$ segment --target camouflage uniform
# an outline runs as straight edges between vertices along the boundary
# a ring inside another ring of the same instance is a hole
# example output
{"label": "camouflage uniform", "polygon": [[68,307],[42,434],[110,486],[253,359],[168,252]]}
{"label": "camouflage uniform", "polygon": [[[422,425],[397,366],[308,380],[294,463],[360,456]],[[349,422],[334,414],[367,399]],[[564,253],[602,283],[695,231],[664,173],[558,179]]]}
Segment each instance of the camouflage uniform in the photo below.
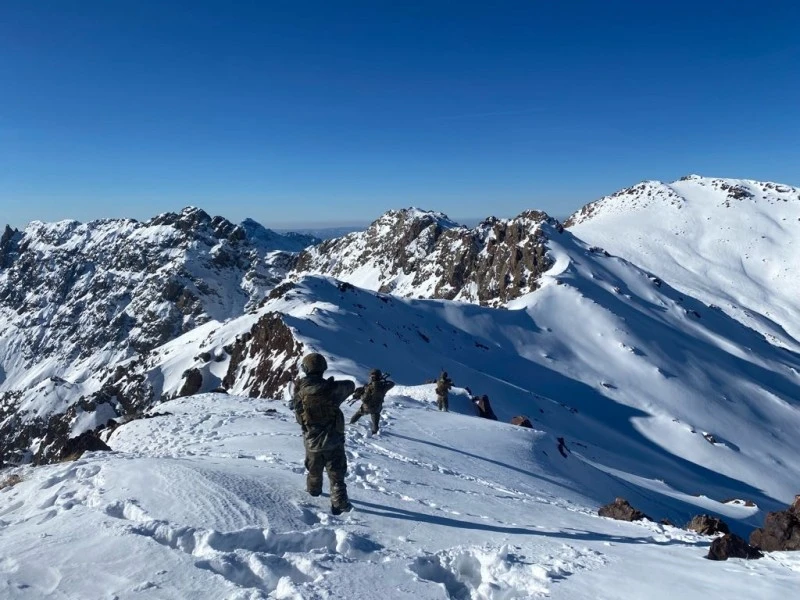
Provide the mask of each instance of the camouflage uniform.
{"label": "camouflage uniform", "polygon": [[380,415],[386,393],[396,384],[385,378],[380,370],[375,369],[370,372],[371,379],[367,385],[357,389],[353,396],[362,399],[362,404],[358,411],[351,417],[350,424],[357,422],[362,416],[370,414],[372,423],[372,433],[375,434],[379,431],[379,423]]}
{"label": "camouflage uniform", "polygon": [[436,384],[437,402],[439,410],[449,411],[449,390],[453,387],[453,383],[448,376],[447,372],[443,371],[440,376]]}
{"label": "camouflage uniform", "polygon": [[334,381],[333,377],[324,380],[323,374],[327,366],[325,358],[318,354],[310,354],[303,359],[303,369],[307,376],[296,383],[294,398],[294,408],[297,420],[302,427],[306,454],[305,466],[308,470],[307,481],[307,491],[314,496],[321,495],[323,482],[323,471],[327,470],[329,480],[332,511],[335,515],[352,508],[348,498],[345,480],[347,469],[347,461],[345,451],[344,416],[340,408],[341,403],[355,390],[355,384],[351,381]]}

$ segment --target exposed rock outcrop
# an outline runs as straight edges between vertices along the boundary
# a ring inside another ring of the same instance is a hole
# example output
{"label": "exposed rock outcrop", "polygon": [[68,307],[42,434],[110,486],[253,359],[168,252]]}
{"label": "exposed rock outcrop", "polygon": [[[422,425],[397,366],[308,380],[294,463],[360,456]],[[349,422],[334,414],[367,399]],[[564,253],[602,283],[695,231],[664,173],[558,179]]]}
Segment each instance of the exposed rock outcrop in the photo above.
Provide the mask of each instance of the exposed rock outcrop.
{"label": "exposed rock outcrop", "polygon": [[239,337],[230,350],[231,356],[227,373],[223,380],[223,387],[247,393],[251,397],[277,397],[283,389],[298,376],[298,362],[302,355],[302,345],[296,341],[291,331],[280,314],[271,312],[262,316],[249,332]]}
{"label": "exposed rock outcrop", "polygon": [[793,503],[787,510],[768,513],[762,528],[756,529],[750,536],[750,543],[764,551],[795,551],[800,550],[800,495],[798,495]]}
{"label": "exposed rock outcrop", "polygon": [[530,428],[534,428],[529,418],[525,416],[516,416],[511,419],[511,424],[523,427]]}
{"label": "exposed rock outcrop", "polygon": [[719,518],[710,516],[705,514],[694,516],[685,528],[688,530],[694,531],[703,535],[714,535],[720,533],[726,534],[730,532],[727,524]]}
{"label": "exposed rock outcrop", "polygon": [[63,461],[78,460],[86,451],[110,451],[111,449],[106,443],[101,440],[97,433],[93,431],[87,431],[76,437],[68,439],[58,453],[58,460]]}
{"label": "exposed rock outcrop", "polygon": [[598,512],[599,516],[607,517],[612,519],[625,521],[652,520],[647,515],[632,507],[626,499],[618,497],[615,501],[600,508]]}
{"label": "exposed rock outcrop", "polygon": [[556,231],[562,229],[557,221],[538,211],[528,211],[508,221],[490,217],[472,229],[457,225],[442,214],[411,209],[387,212],[363,232],[354,233],[339,239],[327,241],[302,253],[297,266],[297,273],[319,273],[347,280],[349,276],[373,269],[376,279],[371,283],[377,291],[410,297],[454,299],[496,306],[537,289],[539,276],[551,266],[544,244],[546,239],[542,224],[547,223]]}
{"label": "exposed rock outcrop", "polygon": [[178,397],[191,396],[199,392],[202,386],[203,380],[202,373],[196,368],[188,369],[184,374],[184,382],[178,394]]}
{"label": "exposed rock outcrop", "polygon": [[763,554],[756,548],[750,545],[742,538],[734,534],[728,533],[714,540],[712,543],[708,553],[707,558],[711,560],[720,561],[728,560],[730,558],[755,559],[763,557]]}

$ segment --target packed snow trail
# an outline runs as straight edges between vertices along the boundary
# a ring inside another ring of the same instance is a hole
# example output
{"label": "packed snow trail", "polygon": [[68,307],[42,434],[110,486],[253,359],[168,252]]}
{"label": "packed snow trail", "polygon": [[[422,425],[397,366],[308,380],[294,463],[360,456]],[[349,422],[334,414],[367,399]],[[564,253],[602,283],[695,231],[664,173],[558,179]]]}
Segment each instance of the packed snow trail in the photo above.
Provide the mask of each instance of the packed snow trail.
{"label": "packed snow trail", "polygon": [[25,480],[0,492],[0,596],[11,599],[55,598],[152,599],[374,598],[467,599],[556,598],[673,598],[675,589],[686,590],[687,599],[714,596],[745,598],[758,588],[760,598],[783,598],[797,583],[800,561],[786,552],[752,564],[734,560],[724,564],[701,560],[711,539],[653,523],[627,524],[599,518],[584,486],[608,486],[610,477],[572,456],[562,458],[549,434],[435,409],[428,386],[400,389],[386,398],[379,434],[373,436],[365,423],[348,427],[349,491],[356,510],[340,517],[330,515],[327,494],[315,499],[305,494],[302,439],[292,413],[279,402],[210,394],[175,400],[158,406],[171,415],[131,421],[110,436],[113,453],[93,453],[73,463],[17,470]]}

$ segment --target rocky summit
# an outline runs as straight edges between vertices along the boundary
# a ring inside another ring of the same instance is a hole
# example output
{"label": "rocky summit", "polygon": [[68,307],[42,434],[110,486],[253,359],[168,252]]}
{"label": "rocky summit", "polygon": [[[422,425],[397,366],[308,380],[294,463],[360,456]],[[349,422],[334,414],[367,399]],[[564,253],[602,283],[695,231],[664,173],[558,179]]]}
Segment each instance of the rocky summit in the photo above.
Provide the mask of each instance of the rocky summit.
{"label": "rocky summit", "polygon": [[411,208],[387,212],[365,230],[309,248],[300,255],[296,271],[300,274],[318,274],[329,275],[365,288],[405,297],[446,299],[498,306],[537,289],[540,275],[550,268],[552,262],[546,257],[544,223],[557,230],[561,228],[557,221],[540,211],[528,211],[512,219],[487,218],[472,229],[458,225],[443,214]]}

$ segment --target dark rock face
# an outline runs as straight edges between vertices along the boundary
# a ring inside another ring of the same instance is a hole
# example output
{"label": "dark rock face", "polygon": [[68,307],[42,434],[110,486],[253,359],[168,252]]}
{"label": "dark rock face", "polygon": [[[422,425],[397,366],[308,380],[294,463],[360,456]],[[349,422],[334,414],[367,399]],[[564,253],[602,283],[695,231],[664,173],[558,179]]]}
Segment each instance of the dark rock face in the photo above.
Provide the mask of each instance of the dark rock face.
{"label": "dark rock face", "polygon": [[734,534],[729,533],[714,540],[712,543],[708,553],[707,558],[711,560],[723,561],[732,558],[755,559],[763,557],[763,554],[756,548],[750,545],[742,538]]}
{"label": "dark rock face", "polygon": [[178,397],[191,396],[199,392],[202,386],[203,380],[202,373],[196,368],[192,368],[184,373],[184,377],[185,381],[178,394]]}
{"label": "dark rock face", "polygon": [[750,536],[750,543],[764,551],[795,551],[800,550],[800,496],[797,496],[792,506],[785,511],[771,512],[767,514],[763,527],[755,530]]}
{"label": "dark rock face", "polygon": [[366,231],[327,241],[300,254],[296,271],[325,274],[344,279],[352,272],[367,265],[373,266],[381,275],[380,292],[408,296],[463,300],[488,305],[499,305],[537,289],[539,276],[552,266],[545,249],[546,236],[541,226],[545,222],[561,230],[558,222],[539,211],[528,211],[511,220],[502,220],[491,217],[472,229],[457,225],[442,214],[409,209],[388,212],[370,226]]}
{"label": "dark rock face", "polygon": [[247,391],[250,397],[274,397],[298,376],[298,362],[302,355],[302,346],[295,339],[290,329],[285,323],[281,314],[271,312],[262,316],[249,332],[238,338],[231,349],[231,357],[227,373],[223,380],[223,388],[230,389],[236,387]]}
{"label": "dark rock face", "polygon": [[58,460],[64,461],[69,460],[76,460],[82,456],[84,452],[91,451],[111,451],[110,447],[102,441],[94,431],[88,431],[76,437],[68,439],[59,452]]}
{"label": "dark rock face", "polygon": [[600,516],[611,518],[616,520],[629,521],[631,522],[646,519],[651,520],[648,516],[631,506],[628,501],[623,498],[616,498],[615,501],[600,508],[598,512]]}
{"label": "dark rock face", "polygon": [[515,425],[528,428],[533,428],[532,424],[528,417],[524,416],[516,416],[511,419],[510,423]]}
{"label": "dark rock face", "polygon": [[10,266],[15,258],[18,250],[18,245],[20,234],[18,230],[12,229],[7,225],[6,226],[4,232],[0,238],[0,270]]}
{"label": "dark rock face", "polygon": [[714,535],[720,533],[726,534],[729,533],[729,528],[725,522],[718,518],[703,514],[695,516],[685,527],[687,529],[705,535]]}
{"label": "dark rock face", "polygon": [[264,244],[270,248],[292,252],[299,252],[308,247],[314,245],[321,243],[322,240],[312,235],[306,235],[298,233],[290,232],[280,234],[270,229],[251,219],[245,219],[240,225],[247,235],[248,238]]}

